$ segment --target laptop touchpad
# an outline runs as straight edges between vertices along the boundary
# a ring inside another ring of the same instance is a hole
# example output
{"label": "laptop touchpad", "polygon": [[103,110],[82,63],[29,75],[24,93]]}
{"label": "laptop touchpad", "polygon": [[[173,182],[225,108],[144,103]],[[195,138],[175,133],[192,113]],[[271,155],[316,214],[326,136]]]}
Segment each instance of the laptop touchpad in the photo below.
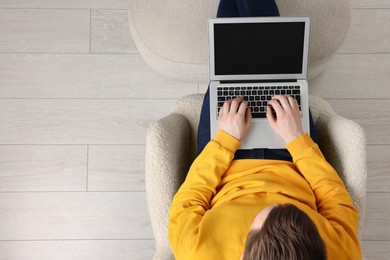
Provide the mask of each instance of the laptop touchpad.
{"label": "laptop touchpad", "polygon": [[270,127],[268,122],[264,120],[265,121],[259,122],[252,121],[252,124],[250,129],[240,148],[246,148],[244,147],[248,145],[246,144],[251,144],[252,149],[253,148],[253,144],[256,148],[265,148],[269,146],[270,145],[274,145],[277,138],[277,135],[271,127]]}

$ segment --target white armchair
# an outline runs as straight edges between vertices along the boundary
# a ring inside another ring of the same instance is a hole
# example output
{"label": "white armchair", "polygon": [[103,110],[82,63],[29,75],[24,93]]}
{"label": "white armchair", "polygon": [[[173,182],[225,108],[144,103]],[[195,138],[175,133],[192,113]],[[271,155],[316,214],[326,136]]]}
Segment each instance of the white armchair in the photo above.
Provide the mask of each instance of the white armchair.
{"label": "white armchair", "polygon": [[[149,212],[156,243],[156,252],[153,259],[174,259],[168,240],[168,232],[169,208],[174,195],[184,180],[189,168],[197,153],[197,131],[203,95],[192,95],[183,98],[178,101],[170,114],[154,123],[149,128],[147,133],[145,178]],[[361,235],[364,221],[366,196],[366,181],[367,173],[365,133],[359,125],[354,122],[336,114],[327,102],[320,98],[311,95],[309,103],[315,125],[319,135],[319,144],[326,159],[337,171],[344,182],[360,214],[359,229]]]}

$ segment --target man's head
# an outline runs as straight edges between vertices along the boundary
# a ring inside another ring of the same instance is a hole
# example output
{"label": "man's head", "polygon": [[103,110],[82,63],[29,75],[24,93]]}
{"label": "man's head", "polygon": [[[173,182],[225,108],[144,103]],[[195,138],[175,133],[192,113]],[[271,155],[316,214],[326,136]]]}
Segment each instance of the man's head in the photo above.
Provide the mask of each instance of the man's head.
{"label": "man's head", "polygon": [[302,211],[295,206],[290,204],[280,205],[276,204],[268,207],[257,215],[248,236],[243,257],[244,260],[278,259],[279,260],[286,259],[290,260],[307,259],[326,259],[326,248],[313,221]]}

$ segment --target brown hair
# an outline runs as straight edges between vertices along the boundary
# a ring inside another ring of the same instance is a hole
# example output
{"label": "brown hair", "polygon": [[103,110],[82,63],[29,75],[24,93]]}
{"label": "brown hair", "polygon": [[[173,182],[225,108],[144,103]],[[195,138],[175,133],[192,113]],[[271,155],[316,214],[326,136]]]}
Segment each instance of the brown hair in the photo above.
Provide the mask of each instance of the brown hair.
{"label": "brown hair", "polygon": [[317,260],[326,259],[326,250],[325,245],[313,221],[302,211],[295,206],[290,204],[285,204],[274,208],[270,212],[261,229],[249,232],[244,253],[244,260],[267,260],[271,259],[280,260],[304,260],[315,259]]}

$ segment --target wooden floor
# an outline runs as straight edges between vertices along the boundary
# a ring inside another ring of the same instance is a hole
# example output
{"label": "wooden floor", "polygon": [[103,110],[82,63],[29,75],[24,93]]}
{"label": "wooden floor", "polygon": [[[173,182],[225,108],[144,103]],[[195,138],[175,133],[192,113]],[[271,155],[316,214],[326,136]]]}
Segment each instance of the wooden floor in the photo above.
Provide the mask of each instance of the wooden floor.
{"label": "wooden floor", "polygon": [[[1,0],[0,5],[0,259],[70,259],[74,260],[89,259],[150,259],[154,251],[153,236],[148,218],[144,185],[145,132],[149,124],[168,113],[175,100],[183,96],[204,91],[206,87],[196,83],[179,82],[162,77],[145,65],[132,41],[127,20],[127,0],[85,0],[77,1],[55,0]],[[366,131],[368,138],[368,195],[366,219],[362,245],[367,259],[390,259],[390,0],[352,0],[353,6],[351,27],[345,44],[331,61],[325,73],[309,83],[311,94],[325,98],[339,114],[357,121]]]}

